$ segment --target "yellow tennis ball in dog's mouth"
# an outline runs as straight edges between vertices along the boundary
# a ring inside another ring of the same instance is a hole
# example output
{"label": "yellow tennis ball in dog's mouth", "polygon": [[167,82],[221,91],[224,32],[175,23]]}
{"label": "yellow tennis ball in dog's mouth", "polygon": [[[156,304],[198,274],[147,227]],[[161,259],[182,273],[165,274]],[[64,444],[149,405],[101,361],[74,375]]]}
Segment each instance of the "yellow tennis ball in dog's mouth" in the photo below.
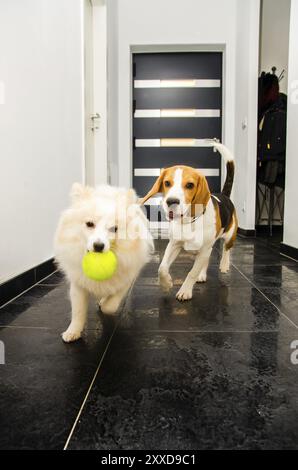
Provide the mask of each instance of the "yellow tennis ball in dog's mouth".
{"label": "yellow tennis ball in dog's mouth", "polygon": [[110,279],[114,274],[117,268],[117,258],[113,251],[109,251],[100,253],[98,252],[89,252],[84,255],[82,262],[82,268],[85,275],[89,278],[96,281],[102,281]]}

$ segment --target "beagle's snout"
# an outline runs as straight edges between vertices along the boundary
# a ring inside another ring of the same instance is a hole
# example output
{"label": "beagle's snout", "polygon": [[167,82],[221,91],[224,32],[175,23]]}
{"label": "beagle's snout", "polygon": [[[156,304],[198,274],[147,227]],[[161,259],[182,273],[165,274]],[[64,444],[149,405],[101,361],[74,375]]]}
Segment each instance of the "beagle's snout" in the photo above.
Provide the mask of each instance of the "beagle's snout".
{"label": "beagle's snout", "polygon": [[169,207],[173,205],[178,204],[176,205],[180,204],[180,200],[177,198],[171,198],[171,197],[167,199],[166,202],[167,206]]}
{"label": "beagle's snout", "polygon": [[104,248],[105,244],[104,246],[104,243],[100,242],[94,242],[93,244],[93,248],[95,252],[102,252]]}

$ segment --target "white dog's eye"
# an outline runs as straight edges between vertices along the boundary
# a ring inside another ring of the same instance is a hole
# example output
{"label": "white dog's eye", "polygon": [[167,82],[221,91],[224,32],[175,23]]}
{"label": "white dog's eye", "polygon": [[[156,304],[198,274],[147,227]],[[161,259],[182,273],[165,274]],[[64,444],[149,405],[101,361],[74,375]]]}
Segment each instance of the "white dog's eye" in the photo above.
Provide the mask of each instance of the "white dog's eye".
{"label": "white dog's eye", "polygon": [[118,227],[117,226],[113,226],[109,228],[109,232],[116,233],[118,231]]}
{"label": "white dog's eye", "polygon": [[95,226],[94,222],[90,221],[87,221],[86,224],[87,227],[90,228],[94,228]]}

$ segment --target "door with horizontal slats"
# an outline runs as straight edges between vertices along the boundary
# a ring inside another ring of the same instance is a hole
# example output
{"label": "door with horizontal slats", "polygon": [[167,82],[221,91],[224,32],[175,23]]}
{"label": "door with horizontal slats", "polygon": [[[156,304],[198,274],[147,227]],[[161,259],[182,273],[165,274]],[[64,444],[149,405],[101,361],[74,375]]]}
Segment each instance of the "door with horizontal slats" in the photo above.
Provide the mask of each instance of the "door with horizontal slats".
{"label": "door with horizontal slats", "polygon": [[[221,160],[218,153],[214,153],[212,148],[205,146],[204,139],[209,138],[218,138],[221,142],[222,128],[222,53],[216,52],[193,52],[189,53],[139,53],[133,55],[133,184],[139,196],[143,196],[152,186],[162,168],[178,164],[188,165],[199,169],[206,175],[211,191],[216,192],[220,191],[221,173]],[[156,197],[147,202],[147,210],[152,226],[162,219],[158,206],[160,198]]]}

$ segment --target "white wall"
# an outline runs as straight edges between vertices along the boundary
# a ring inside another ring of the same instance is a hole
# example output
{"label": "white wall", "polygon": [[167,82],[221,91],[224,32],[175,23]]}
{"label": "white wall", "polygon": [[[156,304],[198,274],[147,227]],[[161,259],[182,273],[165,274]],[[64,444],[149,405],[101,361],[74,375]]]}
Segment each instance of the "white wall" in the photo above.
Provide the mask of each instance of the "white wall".
{"label": "white wall", "polygon": [[108,176],[107,159],[107,108],[107,13],[106,4],[107,0],[95,0],[93,8],[93,27],[94,25],[93,48],[94,78],[94,112],[99,112],[101,118],[97,121],[99,128],[94,130],[95,172],[95,182],[98,184],[106,184]]}
{"label": "white wall", "polygon": [[[118,54],[117,68],[118,82],[118,147],[119,153],[118,180],[121,185],[130,186],[132,181],[131,150],[131,66],[130,55],[132,46],[154,46],[163,45],[168,46],[183,45],[187,46],[212,45],[225,45],[226,49],[225,106],[225,119],[224,140],[232,150],[234,145],[235,68],[235,38],[236,0],[185,0],[181,2],[177,0],[122,0],[118,2],[112,0],[118,20],[118,40],[117,44]],[[118,11],[115,9],[118,3]]]}
{"label": "white wall", "polygon": [[53,235],[60,211],[65,207],[68,201],[68,193],[72,182],[83,178],[83,113],[82,72],[83,68],[82,51],[82,8],[80,0],[15,0],[0,2],[0,80],[5,86],[5,101],[0,106],[0,222],[1,229],[0,250],[0,282],[24,271],[48,259],[53,256],[52,243]]}
{"label": "white wall", "polygon": [[236,97],[235,116],[235,149],[236,169],[234,193],[234,201],[236,206],[239,222],[239,226],[243,229],[251,230],[255,228],[255,211],[256,177],[257,133],[257,112],[258,78],[259,36],[259,22],[260,4],[259,0],[238,0],[237,5],[236,76],[236,87],[234,93]]}
{"label": "white wall", "polygon": [[284,237],[283,242],[288,245],[293,247],[298,248],[298,221],[297,198],[297,179],[298,169],[297,146],[298,112],[298,55],[297,51],[298,37],[298,0],[292,0],[291,8],[290,23],[289,56],[288,89],[288,103],[287,126],[287,144],[286,167],[285,198],[284,229]]}
{"label": "white wall", "polygon": [[285,77],[280,83],[280,90],[285,93],[287,93],[288,54],[289,40],[289,32],[290,10],[291,0],[263,0],[262,11],[260,47],[260,66],[259,71],[264,71],[269,72],[273,66],[277,66],[277,75],[279,75],[282,70],[285,69]]}
{"label": "white wall", "polygon": [[[235,185],[238,209],[240,213],[240,227],[247,229],[254,229],[255,199],[254,189],[255,183],[255,172],[256,118],[257,114],[256,94],[259,48],[258,42],[259,22],[259,0],[185,0],[181,2],[177,0],[119,0],[109,0],[108,7],[118,34],[117,43],[113,34],[114,45],[109,42],[110,74],[109,79],[117,82],[117,91],[113,84],[113,116],[118,113],[118,123],[109,124],[109,145],[115,149],[114,155],[118,154],[118,164],[113,163],[112,182],[127,186],[131,185],[132,179],[131,116],[131,48],[139,45],[139,50],[164,46],[166,50],[180,50],[184,47],[194,51],[199,46],[211,45],[215,48],[220,45],[225,47],[224,95],[224,118],[223,141],[235,154],[237,169],[237,181]],[[249,129],[239,135],[243,117],[249,118]],[[252,82],[248,80],[247,71]]]}
{"label": "white wall", "polygon": [[107,0],[107,104],[108,120],[107,127],[108,149],[108,178],[109,182],[115,185],[119,185],[118,156],[118,82],[119,78],[118,69],[118,16],[118,0]]}

